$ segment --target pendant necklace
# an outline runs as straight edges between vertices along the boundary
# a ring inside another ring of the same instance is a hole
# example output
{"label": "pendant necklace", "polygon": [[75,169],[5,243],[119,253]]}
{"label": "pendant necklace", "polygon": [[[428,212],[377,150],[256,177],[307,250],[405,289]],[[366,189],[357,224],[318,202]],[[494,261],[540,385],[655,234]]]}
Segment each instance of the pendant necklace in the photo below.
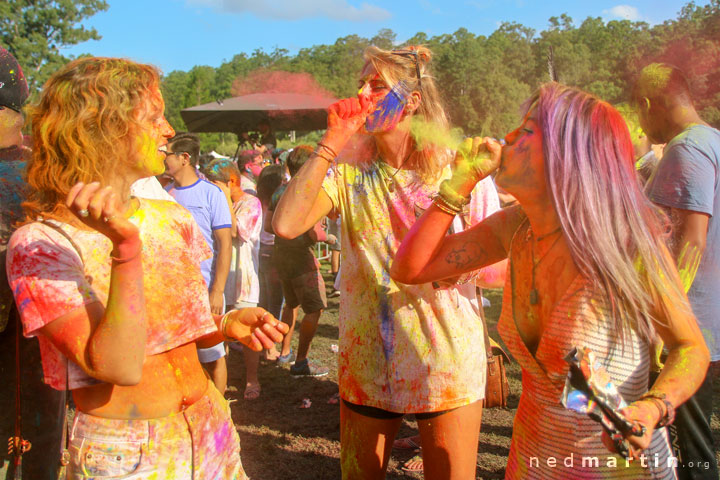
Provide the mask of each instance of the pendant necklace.
{"label": "pendant necklace", "polygon": [[[413,154],[416,151],[413,149],[407,156],[400,165],[390,177],[389,175],[388,189],[391,194],[395,191],[395,177],[402,168]],[[386,176],[387,174],[382,166],[381,169]],[[384,165],[388,165],[388,164],[383,161]]]}
{"label": "pendant necklace", "polygon": [[544,254],[535,262],[534,246],[535,242],[539,242],[562,231],[560,226],[550,232],[540,236],[535,239],[531,226],[528,233],[530,242],[532,259],[531,257],[532,265],[531,289],[529,295],[529,299],[530,305],[537,305],[539,302],[539,295],[535,285],[536,268],[549,253],[562,236],[563,235],[559,235]]}

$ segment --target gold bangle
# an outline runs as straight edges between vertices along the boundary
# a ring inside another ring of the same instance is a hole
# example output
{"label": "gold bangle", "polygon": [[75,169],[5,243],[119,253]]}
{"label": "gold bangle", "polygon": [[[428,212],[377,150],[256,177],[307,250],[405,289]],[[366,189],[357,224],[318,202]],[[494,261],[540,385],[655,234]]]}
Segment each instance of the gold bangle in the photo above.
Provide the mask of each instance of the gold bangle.
{"label": "gold bangle", "polygon": [[220,325],[220,331],[224,338],[229,341],[235,341],[235,339],[228,337],[227,332],[226,334],[227,325],[229,318],[231,312],[226,313],[223,317],[222,317]]}
{"label": "gold bangle", "polygon": [[440,195],[435,195],[433,198],[433,204],[437,207],[442,211],[448,214],[454,216],[461,212],[452,206],[447,204],[444,200]]}

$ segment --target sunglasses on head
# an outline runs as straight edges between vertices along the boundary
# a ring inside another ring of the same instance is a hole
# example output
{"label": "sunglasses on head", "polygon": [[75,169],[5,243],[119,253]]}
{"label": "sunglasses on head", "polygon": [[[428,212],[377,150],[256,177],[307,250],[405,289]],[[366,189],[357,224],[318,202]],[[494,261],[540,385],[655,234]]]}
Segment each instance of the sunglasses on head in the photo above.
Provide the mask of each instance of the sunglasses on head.
{"label": "sunglasses on head", "polygon": [[422,90],[421,74],[419,64],[419,55],[417,50],[392,50],[390,53],[394,55],[398,55],[403,57],[410,58],[414,59],[415,68],[418,82],[418,89]]}

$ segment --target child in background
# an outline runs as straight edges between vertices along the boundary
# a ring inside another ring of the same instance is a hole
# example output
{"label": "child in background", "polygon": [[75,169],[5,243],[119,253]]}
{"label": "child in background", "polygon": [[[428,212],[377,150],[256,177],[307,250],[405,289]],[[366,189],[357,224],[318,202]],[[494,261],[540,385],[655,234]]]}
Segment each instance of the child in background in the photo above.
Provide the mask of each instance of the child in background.
{"label": "child in background", "polygon": [[[259,282],[258,273],[259,261],[260,233],[262,226],[262,208],[260,199],[242,190],[240,171],[232,161],[225,159],[217,159],[208,164],[204,171],[207,178],[229,195],[232,205],[232,257],[227,281],[225,287],[225,297],[228,310],[258,306],[259,298]],[[243,398],[253,400],[259,397],[261,389],[257,374],[259,357],[259,353],[243,348],[243,352],[246,368],[246,385]]]}

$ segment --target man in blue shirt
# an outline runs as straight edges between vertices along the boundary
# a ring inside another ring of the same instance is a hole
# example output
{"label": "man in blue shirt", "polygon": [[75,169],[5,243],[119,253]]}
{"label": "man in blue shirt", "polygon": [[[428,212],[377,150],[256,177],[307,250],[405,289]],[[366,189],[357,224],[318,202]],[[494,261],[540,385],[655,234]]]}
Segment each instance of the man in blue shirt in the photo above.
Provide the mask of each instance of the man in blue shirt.
{"label": "man in blue shirt", "polygon": [[[172,138],[167,145],[166,163],[166,173],[174,179],[166,188],[176,201],[190,211],[201,230],[213,254],[212,258],[206,260],[201,263],[201,270],[209,290],[209,297],[211,309],[214,314],[223,314],[225,309],[224,291],[232,257],[232,244],[231,231],[232,223],[229,202],[224,193],[215,185],[198,177],[196,167],[200,148],[197,136],[187,133],[181,133]],[[213,348],[197,350],[200,361],[210,374],[218,390],[224,394],[227,382],[227,371],[224,344],[220,343]]]}
{"label": "man in blue shirt", "polygon": [[642,70],[633,90],[633,103],[637,106],[641,125],[652,143],[667,144],[656,171],[647,184],[647,194],[653,202],[668,209],[673,226],[670,248],[677,262],[692,308],[711,354],[711,367],[703,384],[693,397],[677,409],[675,421],[670,430],[678,461],[678,475],[680,479],[719,479],[710,426],[712,410],[712,372],[720,358],[720,218],[720,132],[707,124],[695,110],[686,78],[678,68],[665,64],[653,63]]}

